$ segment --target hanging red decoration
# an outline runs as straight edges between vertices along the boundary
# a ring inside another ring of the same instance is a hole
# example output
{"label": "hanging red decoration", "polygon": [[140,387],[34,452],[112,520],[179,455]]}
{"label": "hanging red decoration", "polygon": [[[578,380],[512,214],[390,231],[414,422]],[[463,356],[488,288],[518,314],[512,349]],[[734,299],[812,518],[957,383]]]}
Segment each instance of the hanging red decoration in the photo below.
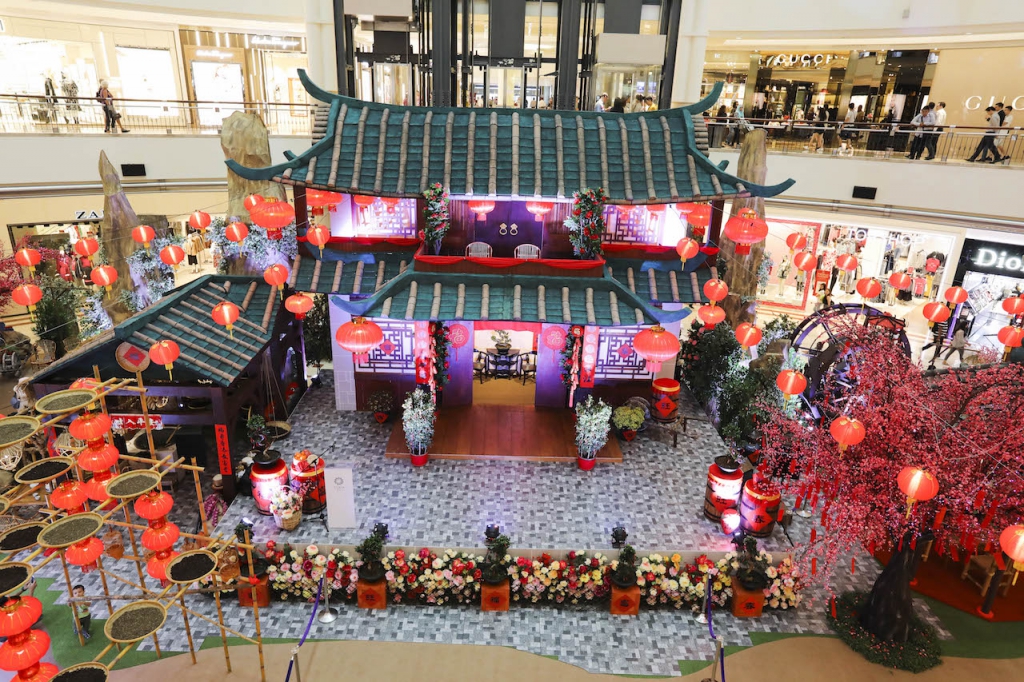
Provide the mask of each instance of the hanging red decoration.
{"label": "hanging red decoration", "polygon": [[748,208],[742,210],[736,215],[730,217],[725,226],[724,235],[736,244],[735,253],[742,256],[750,254],[750,245],[763,241],[768,233],[768,224],[758,216],[756,212]]}
{"label": "hanging red decoration", "polygon": [[676,250],[681,259],[681,263],[685,265],[685,262],[689,259],[694,257],[699,253],[700,243],[691,238],[685,237],[680,239],[676,246]]}
{"label": "hanging red decoration", "polygon": [[1015,297],[1004,299],[1001,305],[1004,311],[1011,316],[1015,317],[1024,314],[1024,297]]}
{"label": "hanging red decoration", "polygon": [[868,277],[858,280],[856,287],[857,292],[865,299],[872,299],[877,297],[881,292],[881,285],[876,279]]}
{"label": "hanging red decoration", "polygon": [[380,345],[384,341],[383,331],[376,323],[363,317],[353,317],[352,320],[341,325],[336,332],[336,341],[341,348],[352,353],[356,363],[364,363],[368,361],[369,353]]}
{"label": "hanging red decoration", "polygon": [[[551,350],[552,363],[556,361],[556,354],[564,349],[566,344],[566,340],[568,335],[565,329],[559,326],[549,326],[542,332],[542,340],[545,347]],[[633,353],[631,345],[629,348],[629,354]]]}
{"label": "hanging red decoration", "polygon": [[643,329],[633,337],[632,346],[638,356],[646,361],[646,370],[651,373],[660,371],[662,363],[675,358],[681,349],[681,345],[677,335],[664,329],[659,324],[649,328]]}
{"label": "hanging red decoration", "polygon": [[244,199],[243,204],[246,210],[250,212],[265,201],[264,196],[257,194],[250,194]]}
{"label": "hanging red decoration", "polygon": [[272,287],[278,288],[283,298],[284,286],[290,275],[289,270],[284,266],[277,263],[266,268],[264,272],[264,280]]}
{"label": "hanging red decoration", "polygon": [[1013,348],[1020,347],[1024,338],[1024,329],[1017,327],[1007,326],[1000,329],[997,335],[998,341],[1008,348]]}
{"label": "hanging red decoration", "polygon": [[28,595],[0,598],[0,636],[8,638],[31,628],[39,619],[42,615],[43,609],[42,603],[37,599]]}
{"label": "hanging red decoration", "polygon": [[17,682],[47,682],[58,673],[58,669],[53,663],[41,662],[50,647],[50,636],[44,631],[31,629],[41,616],[43,609],[40,601],[30,596],[4,597],[0,602],[0,636],[7,637],[7,641],[0,647],[0,669],[17,674],[11,679]]}
{"label": "hanging red decoration", "polygon": [[155,237],[155,231],[151,226],[145,225],[139,225],[132,230],[131,235],[134,241],[143,245],[147,252],[149,252],[150,244]]}
{"label": "hanging red decoration", "polygon": [[941,265],[941,263],[938,259],[934,258],[928,258],[925,263],[925,270],[929,273],[935,273]]}
{"label": "hanging red decoration", "polygon": [[324,247],[329,241],[331,237],[331,233],[329,228],[321,225],[310,227],[306,232],[306,238],[307,242],[319,248],[319,253],[322,258]]}
{"label": "hanging red decoration", "polygon": [[761,342],[763,335],[761,329],[750,323],[745,322],[738,325],[735,330],[735,335],[739,344],[749,349],[756,346]]}
{"label": "hanging red decoration", "polygon": [[952,304],[956,305],[961,304],[967,301],[969,295],[965,288],[954,286],[947,289],[944,293],[945,300]]}
{"label": "hanging red decoration", "polygon": [[469,343],[470,335],[468,328],[462,324],[456,323],[448,326],[448,340],[450,345],[454,350],[454,359],[458,360],[458,350]]}
{"label": "hanging red decoration", "polygon": [[91,270],[90,279],[94,285],[103,287],[110,293],[112,285],[118,280],[118,274],[116,269],[109,265],[102,265]]}
{"label": "hanging red decoration", "polygon": [[494,201],[484,200],[474,200],[468,202],[468,207],[471,212],[475,213],[477,221],[485,220],[486,216],[495,209],[496,205]]}
{"label": "hanging red decoration", "polygon": [[295,222],[295,211],[291,204],[285,201],[267,200],[249,212],[253,223],[266,230],[268,239],[275,240],[280,240],[283,235],[281,230]]}
{"label": "hanging red decoration", "polygon": [[698,308],[697,315],[700,320],[709,330],[714,328],[716,325],[724,320],[726,316],[725,311],[721,308],[713,304],[708,305],[704,305]]}
{"label": "hanging red decoration", "polygon": [[553,210],[554,206],[554,202],[529,201],[525,203],[527,211],[534,215],[534,219],[539,222],[543,220],[545,216]]}
{"label": "hanging red decoration", "polygon": [[224,301],[217,304],[212,308],[211,315],[215,322],[227,328],[230,334],[233,339],[233,324],[238,318],[240,313],[239,308],[235,304],[228,301]]}
{"label": "hanging red decoration", "polygon": [[364,210],[370,207],[376,201],[376,197],[364,195],[352,195],[352,199],[358,208]]}
{"label": "hanging red decoration", "polygon": [[817,265],[817,259],[812,253],[804,251],[796,253],[793,259],[793,263],[796,268],[804,272],[809,272],[815,269]]}
{"label": "hanging red decoration", "polygon": [[244,223],[235,221],[229,224],[225,229],[225,237],[230,241],[237,243],[241,243],[249,235],[249,227]]}
{"label": "hanging red decoration", "polygon": [[69,432],[73,438],[85,442],[91,447],[97,447],[103,444],[105,434],[111,430],[112,424],[110,418],[102,412],[90,412],[81,415],[71,422],[68,428]]}
{"label": "hanging red decoration", "polygon": [[915,467],[904,467],[897,476],[897,481],[900,489],[907,498],[907,510],[906,515],[908,519],[914,503],[918,501],[924,502],[933,498],[939,492],[939,484],[937,480],[931,473]]}
{"label": "hanging red decoration", "polygon": [[80,482],[72,480],[66,480],[57,486],[50,495],[50,502],[56,508],[70,513],[80,511],[87,500],[88,496],[84,487]]}
{"label": "hanging red decoration", "polygon": [[380,200],[385,205],[387,213],[392,215],[396,213],[396,209],[400,199],[395,197],[381,197]]}
{"label": "hanging red decoration", "polygon": [[304,319],[306,315],[314,306],[313,298],[303,293],[297,293],[288,297],[285,301],[285,308],[294,314],[298,320]]}
{"label": "hanging red decoration", "polygon": [[173,380],[172,374],[173,364],[180,356],[180,347],[176,342],[168,340],[161,340],[151,346],[149,351],[150,357],[153,361],[164,366],[167,371],[171,380]]}
{"label": "hanging red decoration", "polygon": [[725,282],[719,279],[710,279],[703,285],[703,293],[713,304],[723,300],[728,296],[729,289]]}
{"label": "hanging red decoration", "polygon": [[777,377],[776,383],[778,388],[783,392],[784,400],[788,401],[792,396],[802,394],[805,390],[807,386],[807,382],[806,378],[801,372],[790,369],[786,369],[781,371]]}
{"label": "hanging red decoration", "polygon": [[137,499],[134,504],[136,514],[147,521],[149,527],[142,533],[141,541],[144,547],[156,553],[147,562],[147,571],[154,579],[166,580],[166,565],[177,553],[171,549],[180,536],[180,530],[175,524],[168,522],[166,517],[173,507],[173,499],[167,493],[160,491],[150,491]]}
{"label": "hanging red decoration", "polygon": [[35,306],[41,299],[43,295],[41,288],[34,284],[22,284],[12,290],[11,295],[12,299],[16,304],[28,307],[31,314],[35,309]]}
{"label": "hanging red decoration", "polygon": [[174,245],[169,245],[160,250],[160,258],[163,263],[171,267],[175,267],[184,260],[185,255],[184,251],[180,246]]}
{"label": "hanging red decoration", "polygon": [[843,271],[852,272],[856,270],[858,266],[858,259],[853,254],[842,254],[836,258],[836,267]]}
{"label": "hanging red decoration", "polygon": [[105,548],[103,541],[95,537],[91,537],[70,546],[65,550],[65,557],[70,564],[81,567],[85,573],[90,568],[94,568],[97,561],[103,553]]}
{"label": "hanging red decoration", "polygon": [[87,258],[95,254],[99,249],[99,244],[97,240],[93,238],[86,237],[75,242],[74,246],[74,250],[80,257]]}
{"label": "hanging red decoration", "polygon": [[15,261],[20,265],[29,269],[30,276],[34,276],[35,270],[35,266],[39,264],[41,260],[41,255],[39,251],[30,247],[25,247],[17,251],[15,255]]}
{"label": "hanging red decoration", "polygon": [[841,453],[845,451],[848,447],[856,445],[863,441],[866,435],[866,431],[864,426],[861,422],[854,418],[843,415],[833,420],[829,429],[830,433],[837,442]]}
{"label": "hanging red decoration", "polygon": [[933,302],[926,304],[923,308],[923,314],[925,318],[929,320],[931,324],[944,322],[949,319],[951,314],[949,308],[944,304],[937,302]]}
{"label": "hanging red decoration", "polygon": [[899,290],[908,290],[912,284],[912,279],[906,272],[894,272],[889,277],[888,281],[890,285]]}
{"label": "hanging red decoration", "polygon": [[1024,525],[1014,525],[1008,527],[1001,532],[999,539],[1000,547],[1004,553],[1008,555],[1013,562],[1018,563],[1024,563]]}
{"label": "hanging red decoration", "polygon": [[645,206],[646,209],[652,218],[659,218],[665,213],[667,206],[664,204],[650,204]]}
{"label": "hanging red decoration", "polygon": [[207,213],[203,211],[195,211],[190,216],[188,222],[192,228],[201,231],[205,231],[211,223],[211,216]]}
{"label": "hanging red decoration", "polygon": [[712,206],[709,204],[685,202],[676,203],[676,208],[679,212],[681,217],[685,217],[686,222],[691,226],[706,228],[710,225],[712,212]]}
{"label": "hanging red decoration", "polygon": [[788,235],[785,242],[791,253],[797,251],[803,250],[807,246],[808,242],[807,237],[800,233],[795,232]]}
{"label": "hanging red decoration", "polygon": [[89,446],[78,453],[76,461],[79,467],[86,471],[97,473],[108,469],[116,464],[119,458],[119,452],[114,444],[108,444],[101,440],[99,445],[93,446]]}
{"label": "hanging red decoration", "polygon": [[306,189],[306,203],[308,207],[321,208],[336,205],[342,202],[344,196],[340,193],[322,190]]}

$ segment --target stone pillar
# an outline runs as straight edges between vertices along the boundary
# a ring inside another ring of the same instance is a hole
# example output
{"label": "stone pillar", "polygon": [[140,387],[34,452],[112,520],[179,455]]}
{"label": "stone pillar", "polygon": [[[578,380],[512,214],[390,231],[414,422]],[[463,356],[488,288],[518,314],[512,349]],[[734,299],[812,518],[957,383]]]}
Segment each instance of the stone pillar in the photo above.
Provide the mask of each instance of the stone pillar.
{"label": "stone pillar", "polygon": [[699,100],[708,32],[707,23],[707,10],[708,0],[682,0],[672,92],[671,99],[673,108]]}
{"label": "stone pillar", "polygon": [[[336,407],[340,411],[356,411],[355,366],[351,353],[340,348],[337,343],[332,343],[332,353]],[[334,339],[339,327],[352,319],[352,316],[331,302],[329,306],[330,320],[330,339]]]}
{"label": "stone pillar", "polygon": [[334,22],[334,7],[333,0],[305,0],[306,39],[308,66],[308,74],[314,83],[328,91],[334,91],[337,86],[337,76]]}

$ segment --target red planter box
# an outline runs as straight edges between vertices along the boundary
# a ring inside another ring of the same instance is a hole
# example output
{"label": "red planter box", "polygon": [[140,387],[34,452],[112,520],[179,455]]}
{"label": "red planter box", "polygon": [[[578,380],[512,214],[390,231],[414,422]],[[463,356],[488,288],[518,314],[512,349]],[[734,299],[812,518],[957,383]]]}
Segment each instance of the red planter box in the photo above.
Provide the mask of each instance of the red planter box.
{"label": "red planter box", "polygon": [[[263,575],[255,586],[257,606],[261,608],[269,607],[270,603],[270,591],[268,581],[268,575]],[[253,603],[251,586],[243,578],[243,583],[239,585],[238,594],[239,605],[245,607],[252,607]]]}
{"label": "red planter box", "polygon": [[369,609],[385,609],[387,605],[386,581],[382,580],[375,583],[368,583],[360,579],[357,583],[357,603],[360,608]]}
{"label": "red planter box", "polygon": [[481,611],[508,611],[510,600],[510,585],[507,580],[502,583],[497,585],[485,583],[481,583]]}
{"label": "red planter box", "polygon": [[638,616],[640,605],[640,587],[635,585],[629,588],[619,588],[613,584],[611,591],[611,614],[616,615]]}
{"label": "red planter box", "polygon": [[732,604],[732,612],[735,617],[742,618],[748,618],[761,617],[765,599],[763,590],[746,590],[734,577],[732,584],[733,593]]}

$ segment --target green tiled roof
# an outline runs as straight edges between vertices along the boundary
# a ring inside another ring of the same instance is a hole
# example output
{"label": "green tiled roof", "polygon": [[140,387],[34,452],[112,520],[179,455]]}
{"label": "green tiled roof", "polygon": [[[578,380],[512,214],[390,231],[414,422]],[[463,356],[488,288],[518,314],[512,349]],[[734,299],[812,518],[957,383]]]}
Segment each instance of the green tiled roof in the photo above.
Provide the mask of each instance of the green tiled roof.
{"label": "green tiled roof", "polygon": [[301,292],[332,294],[371,294],[413,265],[413,251],[383,252],[363,252],[343,254],[345,260],[321,260],[313,256],[303,254],[301,249],[291,265],[290,287]]}
{"label": "green tiled roof", "polygon": [[701,268],[689,273],[682,272],[679,261],[660,261],[629,259],[608,259],[606,273],[638,296],[641,300],[662,303],[672,302],[686,304],[708,302],[702,292],[703,285],[710,279],[718,276],[714,269]]}
{"label": "green tiled roof", "polygon": [[540,110],[407,107],[362,101],[328,93],[311,83],[303,70],[299,75],[310,96],[330,106],[325,136],[300,155],[287,154],[288,161],[268,168],[246,168],[229,159],[226,163],[238,175],[249,180],[271,180],[292,185],[374,196],[417,197],[431,184],[440,183],[456,195],[563,198],[584,187],[604,187],[612,203],[641,204],[746,196],[774,196],[791,187],[792,179],[772,187],[745,183],[714,164],[698,149],[695,134],[700,113],[716,101],[722,85],[718,84],[706,99],[684,108],[629,114]]}

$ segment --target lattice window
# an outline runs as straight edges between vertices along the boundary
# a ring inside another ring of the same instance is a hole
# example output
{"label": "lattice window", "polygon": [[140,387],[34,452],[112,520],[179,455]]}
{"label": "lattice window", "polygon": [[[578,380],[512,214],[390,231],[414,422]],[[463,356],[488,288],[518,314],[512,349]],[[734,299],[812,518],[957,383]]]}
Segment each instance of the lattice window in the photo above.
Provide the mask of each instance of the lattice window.
{"label": "lattice window", "polygon": [[356,365],[356,372],[365,373],[398,374],[407,374],[412,375],[415,371],[415,364],[413,350],[414,327],[412,323],[379,319],[373,320],[380,326],[384,334],[384,341],[378,348],[371,352],[367,363]]}
{"label": "lattice window", "polygon": [[383,202],[378,200],[362,212],[356,209],[357,229],[360,235],[385,236],[416,237],[418,229],[416,219],[416,212],[417,201],[410,199],[402,199],[394,206],[393,213],[388,212],[389,207]]}
{"label": "lattice window", "polygon": [[656,244],[660,242],[664,212],[660,215],[652,214],[642,207],[623,207],[610,206],[605,209],[604,216],[607,228],[607,233],[611,241],[630,242],[650,244]]}
{"label": "lattice window", "polygon": [[616,379],[620,380],[629,379],[643,380],[653,378],[653,374],[645,370],[645,362],[632,350],[632,338],[644,327],[601,327],[600,334],[597,365],[595,375],[596,379]]}

